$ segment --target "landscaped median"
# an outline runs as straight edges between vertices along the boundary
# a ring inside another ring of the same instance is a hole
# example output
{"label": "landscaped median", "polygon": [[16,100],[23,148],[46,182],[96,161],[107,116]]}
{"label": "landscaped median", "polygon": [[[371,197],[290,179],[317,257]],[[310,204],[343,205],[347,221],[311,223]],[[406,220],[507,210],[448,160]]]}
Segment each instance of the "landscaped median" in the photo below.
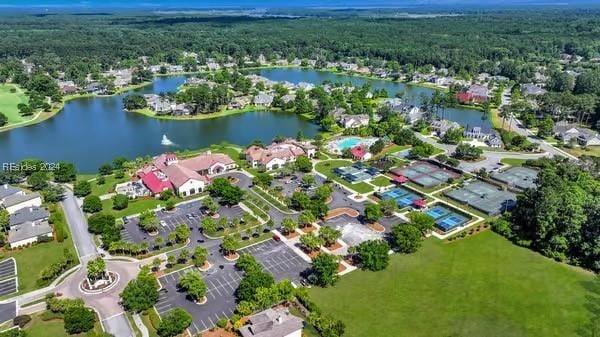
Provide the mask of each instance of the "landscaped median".
{"label": "landscaped median", "polygon": [[343,179],[333,172],[334,168],[344,167],[353,165],[353,162],[349,160],[328,160],[319,162],[315,166],[315,170],[321,174],[325,175],[329,179],[333,180],[359,193],[364,194],[368,193],[373,192],[373,187],[365,182],[359,182],[353,184]]}
{"label": "landscaped median", "polygon": [[252,187],[252,191],[256,193],[272,205],[281,211],[287,213],[292,213],[292,212],[288,207],[288,206],[278,199],[277,199],[261,188],[257,186],[253,186],[255,187]]}

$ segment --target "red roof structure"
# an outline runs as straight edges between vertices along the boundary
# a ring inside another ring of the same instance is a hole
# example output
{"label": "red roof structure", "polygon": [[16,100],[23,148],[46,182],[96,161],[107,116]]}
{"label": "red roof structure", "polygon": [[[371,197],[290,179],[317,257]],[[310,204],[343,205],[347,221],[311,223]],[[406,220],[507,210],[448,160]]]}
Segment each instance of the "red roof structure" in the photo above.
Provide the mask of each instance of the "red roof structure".
{"label": "red roof structure", "polygon": [[368,152],[368,148],[367,147],[362,145],[360,145],[353,147],[351,150],[352,155],[356,158],[359,159],[363,159]]}
{"label": "red roof structure", "polygon": [[396,183],[403,184],[407,182],[408,182],[408,178],[402,175],[395,175],[393,179],[394,182]]}
{"label": "red roof structure", "polygon": [[163,180],[159,179],[155,172],[153,171],[142,176],[141,179],[145,186],[154,194],[158,194],[167,189],[172,189],[171,183],[167,180]]}
{"label": "red roof structure", "polygon": [[424,199],[420,198],[413,201],[413,205],[418,208],[422,208],[426,207],[426,201]]}
{"label": "red roof structure", "polygon": [[471,93],[465,92],[458,92],[456,95],[457,98],[460,103],[465,103],[469,102],[473,99],[473,95]]}

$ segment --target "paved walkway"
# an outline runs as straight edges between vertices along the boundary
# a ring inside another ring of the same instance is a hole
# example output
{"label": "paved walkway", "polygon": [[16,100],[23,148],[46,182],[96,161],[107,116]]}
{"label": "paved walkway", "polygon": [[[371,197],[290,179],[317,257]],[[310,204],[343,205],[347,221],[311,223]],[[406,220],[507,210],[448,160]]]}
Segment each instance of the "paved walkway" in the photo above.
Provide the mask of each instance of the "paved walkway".
{"label": "paved walkway", "polygon": [[142,337],[149,337],[149,332],[147,328],[142,321],[140,316],[138,315],[140,314],[133,314],[132,316],[137,328],[139,329],[142,334]]}

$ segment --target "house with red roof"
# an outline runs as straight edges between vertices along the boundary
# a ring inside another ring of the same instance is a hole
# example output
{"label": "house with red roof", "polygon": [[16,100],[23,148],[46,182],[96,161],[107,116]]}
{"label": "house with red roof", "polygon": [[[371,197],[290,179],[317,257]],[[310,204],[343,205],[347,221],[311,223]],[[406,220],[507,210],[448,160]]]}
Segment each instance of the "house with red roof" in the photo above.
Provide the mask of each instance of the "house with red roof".
{"label": "house with red roof", "polygon": [[214,154],[209,151],[187,159],[179,159],[174,153],[167,153],[159,155],[153,159],[152,164],[143,168],[136,173],[136,177],[151,191],[152,195],[157,196],[164,190],[172,190],[178,195],[184,197],[197,194],[203,191],[210,182],[212,176],[220,174],[235,169],[237,166],[233,160],[224,154],[216,153]]}
{"label": "house with red roof", "polygon": [[367,146],[361,144],[351,148],[351,152],[353,157],[353,159],[363,161],[361,160],[366,160],[370,159],[372,155],[371,154]]}
{"label": "house with red roof", "polygon": [[302,155],[312,158],[316,155],[316,147],[308,142],[302,142],[291,139],[287,139],[281,142],[275,142],[266,147],[263,147],[255,145],[250,146],[246,151],[246,159],[252,167],[263,169],[267,171],[277,169],[289,163],[295,162],[298,157]]}

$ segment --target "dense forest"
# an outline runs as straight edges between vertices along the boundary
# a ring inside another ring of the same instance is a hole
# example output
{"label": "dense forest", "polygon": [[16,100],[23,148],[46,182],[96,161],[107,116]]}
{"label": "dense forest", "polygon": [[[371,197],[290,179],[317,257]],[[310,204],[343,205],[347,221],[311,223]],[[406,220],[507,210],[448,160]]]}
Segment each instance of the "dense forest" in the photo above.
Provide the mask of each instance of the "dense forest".
{"label": "dense forest", "polygon": [[516,209],[509,215],[502,219],[497,220],[494,226],[495,230],[518,243],[536,250],[549,257],[600,272],[600,228],[598,224],[600,219],[600,181],[591,175],[597,171],[588,172],[575,164],[565,159],[542,159],[531,163],[541,169],[538,178],[538,187],[534,189],[529,189],[523,194],[519,196]]}
{"label": "dense forest", "polygon": [[239,60],[242,56],[263,54],[268,58],[276,56],[335,60],[347,57],[355,57],[372,63],[395,60],[402,65],[410,64],[416,67],[429,64],[439,67],[447,67],[453,74],[486,72],[501,74],[515,80],[524,81],[533,76],[535,65],[555,63],[561,53],[577,54],[591,59],[600,53],[600,12],[564,11],[520,11],[428,18],[370,18],[347,17],[321,18],[259,18],[240,16],[185,16],[163,15],[51,15],[3,16],[0,22],[0,61],[11,57],[28,58],[36,64],[44,65],[47,69],[90,72],[96,67],[108,67],[117,63],[135,60],[142,55],[147,55],[154,61],[177,63],[182,51],[193,51],[199,53],[201,58],[233,56]]}

